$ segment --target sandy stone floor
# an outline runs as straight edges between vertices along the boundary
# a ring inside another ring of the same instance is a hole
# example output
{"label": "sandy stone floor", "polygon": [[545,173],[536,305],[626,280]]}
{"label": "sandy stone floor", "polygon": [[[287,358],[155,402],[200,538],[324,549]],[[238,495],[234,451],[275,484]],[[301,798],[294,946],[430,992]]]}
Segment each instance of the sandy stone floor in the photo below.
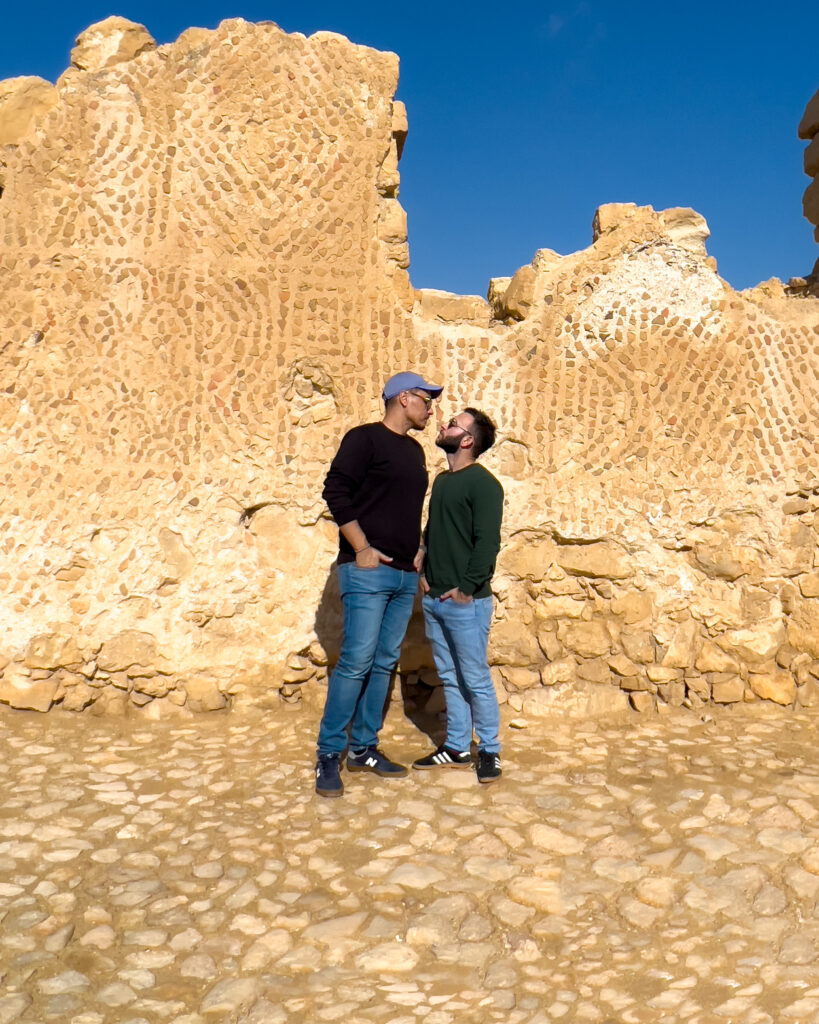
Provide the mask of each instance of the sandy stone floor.
{"label": "sandy stone floor", "polygon": [[[504,780],[480,787],[471,771],[415,772],[396,782],[344,772],[347,793],[338,801],[314,796],[312,751],[315,714],[285,707],[279,713],[216,715],[172,722],[118,721],[66,714],[0,713],[0,1024],[58,1021],[72,1024],[325,1021],[441,1024],[502,1021],[508,1024],[683,1022],[814,1024],[819,1018],[819,787],[818,718],[745,709],[574,725],[546,723],[504,732]],[[408,761],[431,747],[394,704],[383,737],[387,752]]]}

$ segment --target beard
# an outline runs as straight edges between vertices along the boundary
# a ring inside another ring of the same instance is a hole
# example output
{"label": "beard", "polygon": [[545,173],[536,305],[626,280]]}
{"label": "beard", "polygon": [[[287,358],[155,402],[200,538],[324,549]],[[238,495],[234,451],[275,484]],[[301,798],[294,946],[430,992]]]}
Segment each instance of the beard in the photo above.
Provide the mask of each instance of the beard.
{"label": "beard", "polygon": [[447,454],[454,454],[460,446],[462,436],[451,438],[444,436],[439,436],[435,442],[436,446]]}

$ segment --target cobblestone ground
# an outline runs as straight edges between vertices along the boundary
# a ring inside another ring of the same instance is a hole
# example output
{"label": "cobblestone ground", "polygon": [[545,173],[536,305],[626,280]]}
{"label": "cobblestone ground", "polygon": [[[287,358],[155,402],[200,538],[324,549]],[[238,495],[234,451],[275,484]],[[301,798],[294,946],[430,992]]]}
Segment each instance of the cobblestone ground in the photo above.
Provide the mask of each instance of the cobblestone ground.
{"label": "cobblestone ground", "polygon": [[[401,1024],[595,1022],[610,1024],[719,1022],[813,1024],[819,1019],[819,846],[819,762],[816,718],[738,709],[703,717],[690,713],[582,725],[548,722],[504,734],[504,779],[480,787],[471,771],[413,772],[401,781],[345,773],[346,797],[330,801],[313,795],[313,713],[283,708],[280,712],[207,716],[168,722],[4,713],[0,718],[2,796],[0,810],[0,1024],[57,1021],[75,1024],[334,1021]],[[383,735],[385,750],[407,761],[431,748],[394,705]]]}

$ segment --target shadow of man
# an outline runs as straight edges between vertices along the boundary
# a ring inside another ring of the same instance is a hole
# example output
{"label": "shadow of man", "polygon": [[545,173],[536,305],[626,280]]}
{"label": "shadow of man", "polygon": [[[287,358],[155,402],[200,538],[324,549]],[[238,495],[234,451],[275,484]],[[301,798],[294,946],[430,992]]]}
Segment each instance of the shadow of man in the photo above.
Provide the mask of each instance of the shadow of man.
{"label": "shadow of man", "polygon": [[[443,695],[434,669],[432,655],[425,635],[419,591],[416,595],[410,620],[403,642],[398,663],[392,674],[381,722],[382,727],[398,686],[404,715],[419,731],[427,735],[436,746],[443,742],[445,727],[443,716]],[[342,610],[335,561],[330,568],[315,614],[314,629],[318,640],[327,656],[328,681],[338,659],[342,640]]]}

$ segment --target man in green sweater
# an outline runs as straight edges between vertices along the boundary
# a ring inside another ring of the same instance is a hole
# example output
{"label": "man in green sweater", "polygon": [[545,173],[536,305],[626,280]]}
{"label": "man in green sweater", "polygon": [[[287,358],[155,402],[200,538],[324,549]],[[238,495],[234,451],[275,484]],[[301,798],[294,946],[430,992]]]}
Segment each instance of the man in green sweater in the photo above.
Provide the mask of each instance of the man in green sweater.
{"label": "man in green sweater", "polygon": [[445,743],[431,754],[415,761],[413,768],[470,767],[473,726],[478,739],[477,778],[482,783],[491,783],[501,776],[498,705],[487,662],[486,650],[492,613],[491,580],[499,547],[504,492],[499,481],[475,461],[495,443],[495,426],[486,414],[468,407],[441,428],[435,444],[445,452],[450,469],[436,477],[431,492],[428,523],[424,535],[425,556],[421,581],[425,627],[445,696],[447,727]]}

